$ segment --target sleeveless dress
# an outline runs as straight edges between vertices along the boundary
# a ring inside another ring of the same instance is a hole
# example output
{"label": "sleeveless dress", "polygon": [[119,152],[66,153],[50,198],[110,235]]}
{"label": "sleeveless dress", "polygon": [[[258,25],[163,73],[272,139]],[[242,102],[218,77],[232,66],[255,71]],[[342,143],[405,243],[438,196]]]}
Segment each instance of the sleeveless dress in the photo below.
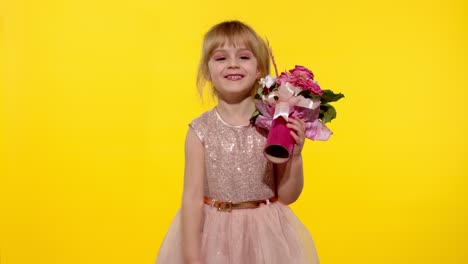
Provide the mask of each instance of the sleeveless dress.
{"label": "sleeveless dress", "polygon": [[[205,204],[203,208],[204,216],[201,243],[202,254],[206,264],[318,264],[319,262],[313,240],[308,231],[288,206],[277,201],[254,209],[235,209],[230,212],[220,212],[215,208]],[[253,126],[232,126],[222,120],[214,107],[192,121],[189,125],[200,139],[204,147],[205,169],[204,196],[217,200],[237,202],[266,199],[275,195],[276,186],[273,171],[273,164],[264,157],[263,152],[267,133]],[[181,215],[178,211],[166,235],[158,253],[157,264],[183,264],[182,246]]]}

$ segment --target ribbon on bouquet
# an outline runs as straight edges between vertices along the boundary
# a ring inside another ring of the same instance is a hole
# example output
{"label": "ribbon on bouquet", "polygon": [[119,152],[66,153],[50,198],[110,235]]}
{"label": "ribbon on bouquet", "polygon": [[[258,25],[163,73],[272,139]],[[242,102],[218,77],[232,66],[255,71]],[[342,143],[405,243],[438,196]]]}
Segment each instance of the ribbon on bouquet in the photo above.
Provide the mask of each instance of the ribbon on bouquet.
{"label": "ribbon on bouquet", "polygon": [[301,95],[299,96],[295,95],[302,91],[299,87],[291,85],[288,81],[280,86],[277,90],[270,93],[263,99],[271,106],[275,106],[275,111],[273,117],[275,119],[281,116],[287,121],[290,113],[290,110],[296,106],[305,108],[313,110],[320,106],[320,100],[316,98],[306,98]]}

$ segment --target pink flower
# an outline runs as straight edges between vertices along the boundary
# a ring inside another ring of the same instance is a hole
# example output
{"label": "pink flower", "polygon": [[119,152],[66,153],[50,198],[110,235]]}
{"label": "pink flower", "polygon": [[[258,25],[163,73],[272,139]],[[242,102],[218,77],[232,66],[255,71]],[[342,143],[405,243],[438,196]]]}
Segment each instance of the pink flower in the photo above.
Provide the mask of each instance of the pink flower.
{"label": "pink flower", "polygon": [[304,79],[306,80],[300,79],[299,79],[291,84],[305,90],[309,90],[311,93],[319,95],[323,95],[323,91],[315,80],[309,79]]}
{"label": "pink flower", "polygon": [[279,76],[277,80],[278,84],[278,86],[282,86],[280,85],[287,82],[291,82],[291,75],[286,72],[282,72],[280,76]]}
{"label": "pink flower", "polygon": [[299,79],[312,79],[313,81],[314,76],[312,72],[308,69],[307,68],[302,66],[296,65],[295,68],[289,71],[291,74]]}
{"label": "pink flower", "polygon": [[314,76],[312,72],[308,69],[302,66],[296,65],[294,69],[293,69],[288,72],[282,72],[277,81],[279,86],[280,86],[284,83],[288,82],[294,86],[301,88],[303,90],[308,90],[312,93],[318,95],[323,95],[323,92],[318,83],[314,79],[313,81]]}

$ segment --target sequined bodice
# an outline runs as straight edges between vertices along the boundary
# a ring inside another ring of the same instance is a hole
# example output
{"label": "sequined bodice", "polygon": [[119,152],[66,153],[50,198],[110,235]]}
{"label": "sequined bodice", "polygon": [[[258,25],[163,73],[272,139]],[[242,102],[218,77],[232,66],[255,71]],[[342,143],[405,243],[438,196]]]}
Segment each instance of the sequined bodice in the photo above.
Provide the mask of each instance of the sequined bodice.
{"label": "sequined bodice", "polygon": [[204,192],[205,196],[219,200],[234,201],[234,202],[264,199],[275,195],[275,183],[273,173],[273,164],[267,161],[262,152],[266,141],[266,134],[254,126],[232,126],[223,121],[214,108],[206,112],[191,122],[190,126],[194,131],[202,142],[204,147],[205,167],[206,176],[204,187]]}

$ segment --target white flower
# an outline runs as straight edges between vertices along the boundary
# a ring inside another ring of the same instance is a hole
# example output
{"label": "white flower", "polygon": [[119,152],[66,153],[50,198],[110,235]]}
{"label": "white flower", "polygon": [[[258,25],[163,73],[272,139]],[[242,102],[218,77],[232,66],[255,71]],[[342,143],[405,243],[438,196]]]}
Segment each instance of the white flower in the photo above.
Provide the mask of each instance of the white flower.
{"label": "white flower", "polygon": [[263,87],[270,88],[272,85],[276,83],[276,79],[278,78],[274,77],[273,77],[269,75],[268,74],[265,78],[261,78],[260,81],[261,86]]}

